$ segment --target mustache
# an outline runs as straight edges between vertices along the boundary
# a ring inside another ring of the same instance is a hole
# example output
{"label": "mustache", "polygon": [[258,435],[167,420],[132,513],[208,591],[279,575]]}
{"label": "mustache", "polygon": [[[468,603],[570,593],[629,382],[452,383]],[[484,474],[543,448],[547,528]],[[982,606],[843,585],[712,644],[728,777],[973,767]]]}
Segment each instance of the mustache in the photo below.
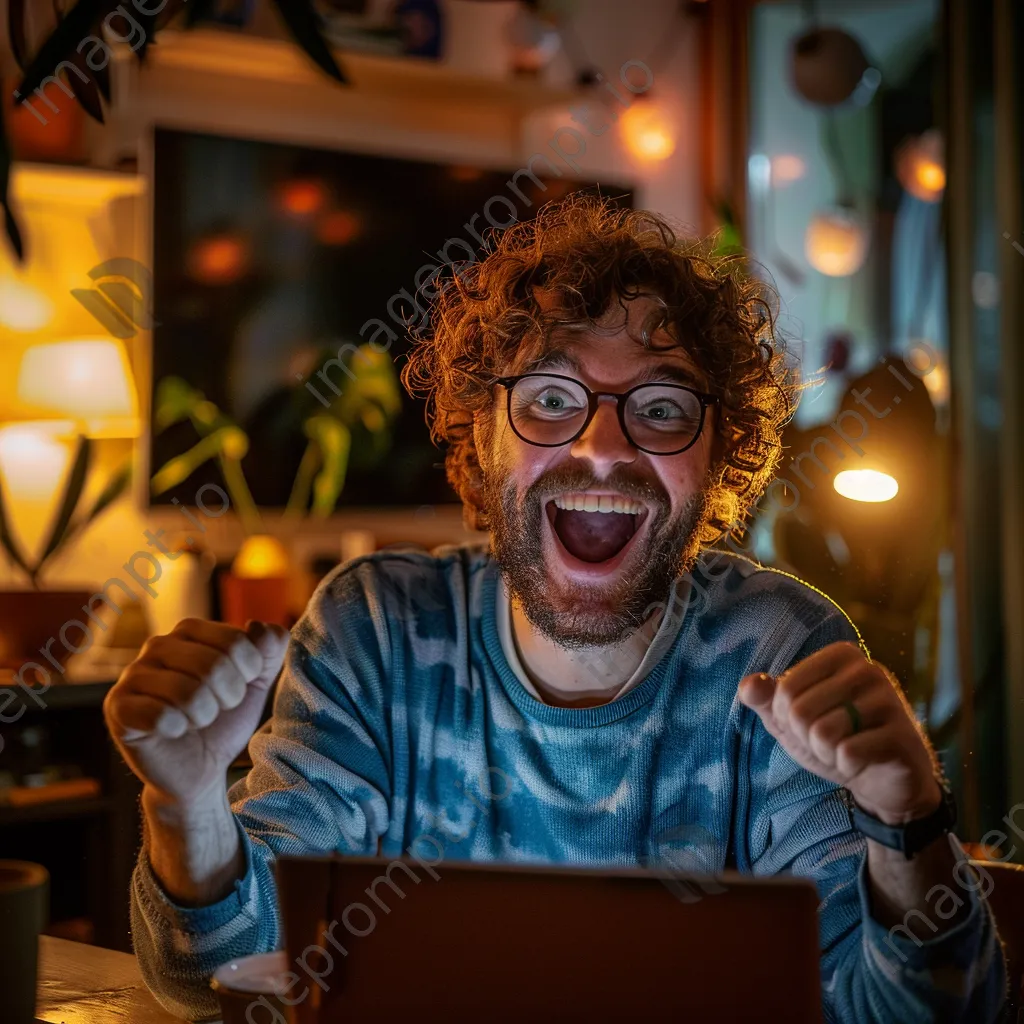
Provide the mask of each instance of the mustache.
{"label": "mustache", "polygon": [[626,466],[617,466],[606,478],[600,479],[584,465],[566,465],[549,470],[530,485],[525,496],[526,502],[535,499],[549,499],[555,495],[569,491],[581,491],[603,488],[614,490],[629,498],[666,509],[670,506],[670,498],[667,491],[661,483],[633,472]]}

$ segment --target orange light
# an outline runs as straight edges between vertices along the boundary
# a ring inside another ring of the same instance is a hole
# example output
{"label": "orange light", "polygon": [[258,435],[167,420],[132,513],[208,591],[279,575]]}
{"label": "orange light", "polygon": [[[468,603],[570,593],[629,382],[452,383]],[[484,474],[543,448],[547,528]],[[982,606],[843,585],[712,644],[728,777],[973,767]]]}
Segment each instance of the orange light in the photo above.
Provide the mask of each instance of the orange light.
{"label": "orange light", "polygon": [[946,175],[944,169],[936,163],[925,161],[916,168],[916,176],[919,183],[923,188],[931,192],[940,192],[944,190],[946,182]]}
{"label": "orange light", "polygon": [[947,177],[944,164],[944,148],[942,134],[936,130],[930,130],[905,142],[897,152],[896,161],[897,176],[902,186],[908,193],[925,202],[934,203],[941,199],[946,186]]}
{"label": "orange light", "polygon": [[867,229],[853,210],[839,207],[819,212],[812,218],[805,235],[805,254],[810,264],[818,271],[828,276],[837,277],[849,276],[857,271],[863,263],[867,253],[868,239]]}
{"label": "orange light", "polygon": [[834,477],[833,486],[836,492],[849,499],[869,503],[882,503],[893,499],[899,491],[898,482],[892,476],[882,471],[873,469],[844,470]]}
{"label": "orange light", "polygon": [[674,129],[670,118],[659,106],[647,99],[637,99],[620,117],[620,130],[623,142],[633,156],[642,162],[654,162],[666,159],[675,151],[676,145]]}
{"label": "orange light", "polygon": [[347,244],[359,235],[361,228],[360,220],[353,214],[345,210],[333,210],[325,215],[318,225],[317,234],[318,240],[323,244],[333,246],[341,246]]}
{"label": "orange light", "polygon": [[325,187],[320,181],[313,179],[297,179],[285,183],[280,189],[279,196],[282,209],[288,214],[298,217],[308,217],[318,212],[325,204],[327,200],[327,191]]}
{"label": "orange light", "polygon": [[268,535],[252,535],[244,541],[232,565],[232,572],[236,577],[252,579],[281,578],[287,577],[289,572],[289,561],[287,551],[278,539]]}
{"label": "orange light", "polygon": [[188,257],[189,273],[193,278],[208,284],[219,285],[229,284],[240,278],[247,268],[248,256],[246,247],[242,240],[232,235],[218,235],[198,242],[192,249]]}

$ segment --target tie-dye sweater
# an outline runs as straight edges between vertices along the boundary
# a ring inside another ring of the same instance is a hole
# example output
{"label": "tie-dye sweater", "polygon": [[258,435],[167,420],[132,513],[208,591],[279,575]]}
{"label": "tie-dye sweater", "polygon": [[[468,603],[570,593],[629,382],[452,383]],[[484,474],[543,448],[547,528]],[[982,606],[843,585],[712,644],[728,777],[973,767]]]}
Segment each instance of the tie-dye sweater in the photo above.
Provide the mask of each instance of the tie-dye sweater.
{"label": "tie-dye sweater", "polygon": [[890,933],[871,916],[862,836],[853,831],[837,787],[799,768],[736,697],[738,680],[755,670],[776,673],[832,641],[860,639],[838,606],[797,580],[727,554],[697,566],[677,638],[639,685],[614,702],[581,710],[545,705],[527,693],[504,657],[495,620],[498,567],[484,546],[468,546],[435,552],[381,552],[347,564],[323,581],[293,634],[270,722],[250,741],[253,769],[230,793],[245,853],[245,875],[223,901],[196,910],[176,907],[161,890],[143,851],[132,883],[133,940],[146,981],[168,1009],[192,1019],[217,1013],[207,980],[218,965],[236,956],[275,949],[280,940],[272,862],[275,855],[333,851],[415,857],[588,865],[669,865],[694,873],[732,868],[762,876],[792,873],[813,878],[820,893],[821,965],[826,1012],[833,1021],[988,1021],[994,1019],[1006,984],[1003,958],[986,902],[950,881],[970,910],[958,925],[921,943]]}

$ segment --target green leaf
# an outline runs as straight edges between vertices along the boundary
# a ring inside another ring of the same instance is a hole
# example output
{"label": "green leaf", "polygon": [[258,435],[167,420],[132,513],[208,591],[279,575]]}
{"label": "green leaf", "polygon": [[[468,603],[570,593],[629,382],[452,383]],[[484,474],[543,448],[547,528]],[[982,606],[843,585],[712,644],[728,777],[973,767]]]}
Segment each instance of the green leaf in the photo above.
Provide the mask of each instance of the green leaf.
{"label": "green leaf", "polygon": [[168,460],[151,478],[150,490],[152,495],[157,496],[182,482],[201,465],[210,459],[220,456],[223,450],[224,434],[232,428],[225,428],[202,438],[189,450]]}
{"label": "green leaf", "polygon": [[323,71],[342,84],[348,84],[348,79],[336,63],[330,48],[321,31],[322,20],[310,0],[274,0],[274,4],[291,33],[305,52]]}
{"label": "green leaf", "polygon": [[94,26],[107,14],[118,6],[117,0],[79,0],[39,48],[15,93],[16,102],[21,102],[26,95],[38,88],[44,79],[53,74],[54,69],[63,61],[70,58],[81,41],[90,34]]}
{"label": "green leaf", "polygon": [[36,574],[40,571],[48,558],[58,550],[64,539],[73,515],[84,489],[92,454],[93,443],[83,434],[79,439],[79,443],[67,481],[59,510],[49,539],[36,564]]}
{"label": "green leaf", "polygon": [[0,543],[14,563],[34,582],[35,572],[31,569],[17,544],[10,526],[6,508],[6,503],[3,497],[2,487],[0,487]]}
{"label": "green leaf", "polygon": [[157,434],[175,423],[188,417],[201,402],[205,400],[205,396],[178,376],[169,376],[162,379],[157,386],[154,401],[154,429]]}
{"label": "green leaf", "polygon": [[85,516],[80,522],[82,526],[89,524],[124,493],[130,481],[132,473],[131,462],[126,462],[118,471],[114,473],[95,500]]}
{"label": "green leaf", "polygon": [[322,468],[313,481],[312,513],[320,517],[330,516],[344,487],[351,448],[351,433],[345,425],[333,417],[325,415],[315,415],[307,420],[304,425],[305,433],[319,446],[322,462]]}
{"label": "green leaf", "polygon": [[11,50],[19,69],[24,71],[28,60],[27,53],[27,37],[25,27],[25,6],[26,0],[9,0],[8,9],[8,37]]}
{"label": "green leaf", "polygon": [[3,116],[3,104],[0,104],[0,206],[3,210],[5,231],[14,252],[19,263],[23,263],[25,253],[22,235],[10,206],[10,174],[13,155],[8,142]]}

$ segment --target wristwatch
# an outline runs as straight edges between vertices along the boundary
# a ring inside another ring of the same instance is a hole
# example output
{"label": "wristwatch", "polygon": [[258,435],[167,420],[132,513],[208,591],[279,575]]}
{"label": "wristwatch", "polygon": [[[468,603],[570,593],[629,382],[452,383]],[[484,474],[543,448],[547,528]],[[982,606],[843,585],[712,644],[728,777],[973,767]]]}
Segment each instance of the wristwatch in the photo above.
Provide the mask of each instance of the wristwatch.
{"label": "wristwatch", "polygon": [[926,817],[912,821],[902,826],[889,825],[860,808],[848,791],[843,790],[844,798],[854,827],[867,837],[888,848],[901,851],[908,861],[937,839],[953,830],[957,820],[957,811],[954,796],[946,783],[939,779],[942,798],[938,808]]}

